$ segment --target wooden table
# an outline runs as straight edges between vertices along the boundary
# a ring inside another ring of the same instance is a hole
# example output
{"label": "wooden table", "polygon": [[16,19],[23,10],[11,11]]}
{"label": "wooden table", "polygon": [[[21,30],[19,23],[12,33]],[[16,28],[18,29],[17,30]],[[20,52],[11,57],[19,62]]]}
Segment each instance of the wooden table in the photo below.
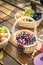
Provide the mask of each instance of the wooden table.
{"label": "wooden table", "polygon": [[[40,48],[42,44],[39,40],[38,45],[35,51],[36,51],[35,55],[34,53],[29,54],[26,54],[24,53],[21,55],[18,50],[16,44],[11,40],[13,39],[10,39],[6,48],[7,49],[3,49],[4,53],[4,58],[2,60],[4,63],[4,65],[22,65],[23,64],[34,65],[33,60],[35,56],[39,54],[40,52]],[[11,34],[12,34],[11,31],[12,31],[12,27],[15,22],[14,16],[16,12],[23,10],[24,9],[18,8],[20,7],[13,6],[9,4],[2,1],[0,1],[0,15],[1,13],[0,18],[0,24],[4,25],[5,26],[9,29]],[[38,28],[38,38],[40,34],[40,32],[43,27],[41,24]],[[16,31],[22,29],[21,27],[17,26],[16,27]],[[33,29],[29,29],[32,30],[33,32]],[[10,15],[9,13],[10,11]],[[32,55],[34,54],[34,56]]]}

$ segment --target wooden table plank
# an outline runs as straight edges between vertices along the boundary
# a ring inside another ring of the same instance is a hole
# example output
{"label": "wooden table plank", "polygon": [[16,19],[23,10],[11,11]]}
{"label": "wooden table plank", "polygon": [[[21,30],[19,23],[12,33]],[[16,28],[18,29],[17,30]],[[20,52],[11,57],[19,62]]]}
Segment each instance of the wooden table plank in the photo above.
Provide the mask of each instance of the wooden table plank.
{"label": "wooden table plank", "polygon": [[4,3],[4,2],[0,0],[0,5]]}
{"label": "wooden table plank", "polygon": [[4,53],[4,59],[3,57],[2,61],[4,64],[2,65],[12,65],[13,62],[13,65],[19,65],[19,63],[18,63],[13,59],[5,52]]}
{"label": "wooden table plank", "polygon": [[[9,16],[5,16],[4,19],[2,15],[0,17],[0,21],[1,23],[6,21],[10,19],[10,17]],[[2,12],[2,14],[3,14],[3,13]]]}
{"label": "wooden table plank", "polygon": [[1,22],[4,20],[0,19],[0,23]]}
{"label": "wooden table plank", "polygon": [[6,15],[0,11],[0,18],[2,18],[6,17]]}
{"label": "wooden table plank", "polygon": [[[13,10],[13,13],[11,10],[6,8],[2,6],[0,6],[0,10],[4,15],[5,13],[4,18],[5,16],[5,15],[10,17],[14,17],[15,13],[14,12],[18,12],[20,10],[16,8]],[[17,11],[15,11],[15,10],[16,10]],[[1,15],[2,15],[2,14],[1,13]]]}
{"label": "wooden table plank", "polygon": [[11,12],[12,11],[8,11],[10,10],[3,8],[1,5],[0,7],[0,11],[1,11],[7,14],[8,16]]}
{"label": "wooden table plank", "polygon": [[33,65],[32,59],[30,59],[27,55],[23,54],[22,55],[18,52],[17,47],[16,49],[13,45],[12,46],[9,42],[8,45],[6,49],[5,50],[6,52],[14,58],[21,64],[26,64],[27,63],[29,65]]}
{"label": "wooden table plank", "polygon": [[4,0],[4,2],[9,3],[9,4],[14,6],[22,10],[25,10],[23,9],[22,8],[17,6],[19,3],[19,2],[15,0],[15,1]]}
{"label": "wooden table plank", "polygon": [[[11,22],[5,21],[1,23],[2,25],[6,26],[9,29],[10,32],[12,32],[12,27],[13,25],[10,23],[13,22],[12,20]],[[19,29],[15,28],[16,31]],[[14,21],[14,22],[16,22]],[[7,24],[7,25],[6,24]]]}
{"label": "wooden table plank", "polygon": [[20,11],[24,11],[16,7],[14,11],[16,13]]}
{"label": "wooden table plank", "polygon": [[7,20],[11,18],[9,16],[5,16],[3,19],[3,20]]}
{"label": "wooden table plank", "polygon": [[[8,9],[8,10],[13,12],[13,13],[20,11],[21,11],[21,9],[14,7],[16,6],[9,5],[9,4],[4,2],[3,6],[1,3],[0,7],[1,6],[6,9]],[[14,12],[14,11],[15,11],[16,12]]]}
{"label": "wooden table plank", "polygon": [[12,18],[6,21],[10,22],[9,23],[13,25],[15,22],[16,21],[15,18]]}
{"label": "wooden table plank", "polygon": [[13,6],[9,4],[4,2],[4,3],[5,4],[1,5],[8,9],[12,11],[16,8],[14,7]]}
{"label": "wooden table plank", "polygon": [[15,13],[12,12],[11,14],[10,12],[10,16],[14,18]]}

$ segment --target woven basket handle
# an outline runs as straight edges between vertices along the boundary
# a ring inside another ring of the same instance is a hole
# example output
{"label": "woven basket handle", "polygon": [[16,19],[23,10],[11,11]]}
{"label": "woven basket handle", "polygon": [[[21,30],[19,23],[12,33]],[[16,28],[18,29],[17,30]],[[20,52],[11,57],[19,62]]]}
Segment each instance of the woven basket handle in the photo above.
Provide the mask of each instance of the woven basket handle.
{"label": "woven basket handle", "polygon": [[29,17],[25,17],[27,16],[23,17],[17,20],[13,25],[12,29],[12,33],[13,35],[15,31],[15,27],[17,23],[21,21],[21,19],[26,18],[28,18],[34,22],[34,32],[37,36],[37,27],[36,22],[33,18]]}

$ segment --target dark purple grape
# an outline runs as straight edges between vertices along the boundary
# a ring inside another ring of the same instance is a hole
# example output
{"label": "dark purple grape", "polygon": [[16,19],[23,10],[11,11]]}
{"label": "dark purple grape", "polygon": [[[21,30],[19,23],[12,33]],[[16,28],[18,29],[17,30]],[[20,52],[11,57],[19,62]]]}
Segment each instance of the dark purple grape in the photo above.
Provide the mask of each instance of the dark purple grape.
{"label": "dark purple grape", "polygon": [[19,46],[22,47],[25,45],[29,45],[33,44],[36,40],[35,36],[32,34],[28,34],[24,32],[23,32],[19,34],[16,38],[17,41]]}
{"label": "dark purple grape", "polygon": [[19,35],[17,38],[16,36],[16,40],[20,39]]}
{"label": "dark purple grape", "polygon": [[23,45],[19,43],[18,46],[18,48],[19,52],[23,52],[24,48],[24,45]]}
{"label": "dark purple grape", "polygon": [[18,47],[19,52],[23,52],[23,48],[19,46]]}
{"label": "dark purple grape", "polygon": [[41,13],[37,12],[35,12],[33,16],[33,19],[37,20],[36,21],[40,19],[41,19],[42,15],[41,17]]}

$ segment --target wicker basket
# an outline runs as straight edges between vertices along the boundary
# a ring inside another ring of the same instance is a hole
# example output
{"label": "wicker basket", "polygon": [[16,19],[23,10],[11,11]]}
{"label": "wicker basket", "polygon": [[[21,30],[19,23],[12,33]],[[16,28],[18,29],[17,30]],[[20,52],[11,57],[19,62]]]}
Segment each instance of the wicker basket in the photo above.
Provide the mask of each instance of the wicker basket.
{"label": "wicker basket", "polygon": [[0,42],[0,49],[6,47],[6,45],[7,45],[10,38],[10,33],[8,29],[4,26],[6,29],[8,33],[8,38],[2,42]]}
{"label": "wicker basket", "polygon": [[32,32],[28,30],[24,29],[26,30],[20,30],[16,32],[15,31],[15,27],[18,22],[16,21],[13,26],[12,29],[12,35],[13,41],[16,45],[17,47],[17,43],[16,36],[17,35],[22,31],[30,32],[30,33],[34,34],[34,35],[36,38],[36,42],[34,44],[26,46],[25,44],[24,47],[24,53],[28,54],[33,52],[35,49],[37,45],[37,39],[36,35]]}
{"label": "wicker basket", "polygon": [[[38,27],[42,20],[42,17],[40,20],[36,21],[32,18],[27,16],[25,16],[21,18],[16,21],[21,21],[17,23],[19,24],[18,25],[22,27],[30,28],[34,28],[35,21],[36,23],[37,28]],[[32,21],[26,21],[28,22],[22,21],[21,20],[26,18],[28,18]]]}
{"label": "wicker basket", "polygon": [[[37,12],[41,12],[42,14],[42,18],[40,20],[36,21],[37,23],[36,22],[37,26],[38,27],[41,22],[41,25],[43,25],[43,20],[42,22],[43,18],[43,9],[39,7],[36,7],[42,11],[37,10]],[[14,17],[15,19],[16,20],[17,20],[22,17],[24,17],[24,11],[20,11],[16,13]],[[26,25],[21,23],[21,25],[19,22],[19,25],[23,27],[26,26],[28,28],[34,28],[34,24],[33,23],[29,23],[29,26],[26,22]],[[27,9],[31,9],[31,7],[30,7]],[[17,15],[19,15],[18,17],[17,19]],[[35,20],[34,19],[34,21],[35,21]]]}

